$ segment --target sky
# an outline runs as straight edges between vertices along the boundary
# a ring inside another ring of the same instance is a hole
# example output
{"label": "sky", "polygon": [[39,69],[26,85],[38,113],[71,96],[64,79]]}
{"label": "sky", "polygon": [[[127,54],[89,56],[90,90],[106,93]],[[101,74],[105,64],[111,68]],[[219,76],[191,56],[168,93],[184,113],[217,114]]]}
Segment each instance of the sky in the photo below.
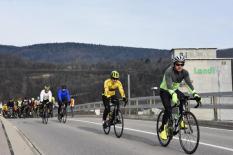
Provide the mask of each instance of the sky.
{"label": "sky", "polygon": [[0,0],[0,44],[8,45],[23,46],[41,43],[70,42],[91,43],[118,46],[125,46],[163,49],[180,48],[229,48],[233,47],[233,0]]}

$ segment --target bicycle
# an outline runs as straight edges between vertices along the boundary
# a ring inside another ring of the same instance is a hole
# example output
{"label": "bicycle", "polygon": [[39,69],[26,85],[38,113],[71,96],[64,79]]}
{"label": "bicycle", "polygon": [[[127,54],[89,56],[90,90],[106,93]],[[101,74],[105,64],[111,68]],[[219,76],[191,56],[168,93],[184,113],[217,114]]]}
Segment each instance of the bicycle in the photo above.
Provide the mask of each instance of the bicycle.
{"label": "bicycle", "polygon": [[60,122],[66,123],[67,119],[67,110],[65,105],[63,101],[62,103],[60,113],[58,117],[59,122],[62,123]]}
{"label": "bicycle", "polygon": [[[117,100],[110,101],[110,111],[107,116],[106,120],[106,124],[107,125],[103,126],[103,129],[105,134],[108,135],[110,131],[112,124],[114,127],[114,131],[117,138],[120,138],[122,136],[124,127],[124,120],[120,107],[120,106],[119,104],[119,109],[117,109],[117,104],[116,106],[115,102],[120,104],[123,101],[122,99],[115,99]],[[118,114],[117,112],[116,110],[118,110]],[[125,103],[124,107],[126,105]],[[111,108],[112,107],[114,108]]]}
{"label": "bicycle", "polygon": [[50,103],[47,101],[43,104],[42,105],[42,122],[43,124],[47,124],[48,123],[49,111],[48,104]]}
{"label": "bicycle", "polygon": [[[200,137],[200,133],[199,126],[197,120],[195,116],[192,112],[189,111],[188,106],[188,101],[191,100],[196,100],[196,98],[192,98],[186,95],[184,101],[185,99],[184,109],[181,116],[181,114],[179,114],[178,118],[176,114],[172,114],[170,118],[168,120],[167,124],[165,124],[168,139],[166,140],[161,139],[159,135],[162,122],[162,119],[164,114],[164,110],[161,111],[158,116],[157,121],[157,127],[156,125],[157,131],[157,136],[161,145],[165,147],[168,146],[173,137],[179,133],[179,141],[182,148],[187,154],[191,154],[195,152],[199,144]],[[201,102],[197,100],[197,105],[193,108],[198,108],[201,104]],[[179,106],[180,105],[176,105],[172,106],[172,111],[175,111],[173,110]],[[184,124],[184,127],[180,127],[182,126],[180,125],[183,120]]]}

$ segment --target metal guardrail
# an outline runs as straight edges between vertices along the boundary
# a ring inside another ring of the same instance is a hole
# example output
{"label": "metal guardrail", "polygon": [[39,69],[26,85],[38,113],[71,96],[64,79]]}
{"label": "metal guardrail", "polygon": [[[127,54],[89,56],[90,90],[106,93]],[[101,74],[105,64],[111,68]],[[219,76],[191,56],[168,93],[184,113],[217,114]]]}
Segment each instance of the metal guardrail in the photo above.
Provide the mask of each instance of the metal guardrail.
{"label": "metal guardrail", "polygon": [[[162,109],[163,107],[161,100],[159,96],[149,96],[147,97],[138,97],[129,99],[129,101],[128,105],[124,108],[125,114],[131,115],[137,115],[139,111],[151,109],[155,108],[156,109]],[[220,98],[226,98],[233,97],[233,92],[214,92],[210,93],[201,93],[200,95],[205,101],[200,108],[203,109],[213,109],[214,116],[214,120],[218,120],[218,109],[233,109],[233,100],[231,100],[231,103],[218,103]],[[78,105],[75,106],[74,111],[85,111],[83,112],[93,111],[97,109],[103,110],[104,108],[102,101],[98,101],[100,102],[95,102],[82,104]],[[189,107],[191,108],[195,106],[195,101],[190,101]]]}

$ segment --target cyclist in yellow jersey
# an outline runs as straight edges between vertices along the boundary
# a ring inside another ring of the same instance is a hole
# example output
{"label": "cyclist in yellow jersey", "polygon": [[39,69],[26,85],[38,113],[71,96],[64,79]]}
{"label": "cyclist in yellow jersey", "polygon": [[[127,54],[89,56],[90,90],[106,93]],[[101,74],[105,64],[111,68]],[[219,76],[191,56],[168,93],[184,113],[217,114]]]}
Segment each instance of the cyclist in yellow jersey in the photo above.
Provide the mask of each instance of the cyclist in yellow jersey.
{"label": "cyclist in yellow jersey", "polygon": [[122,97],[124,102],[127,103],[128,101],[125,95],[125,93],[122,84],[119,80],[119,73],[116,71],[112,71],[111,73],[111,77],[109,79],[105,80],[104,84],[104,88],[102,96],[103,103],[105,107],[103,115],[103,126],[105,125],[106,119],[107,116],[110,111],[110,101],[115,101],[116,106],[117,104],[117,109],[119,109],[119,104],[116,100],[117,98],[115,93],[117,92],[114,92],[118,89],[120,93],[121,97]]}
{"label": "cyclist in yellow jersey", "polygon": [[71,97],[70,104],[71,115],[73,118],[74,114],[74,109],[75,101],[73,97]]}

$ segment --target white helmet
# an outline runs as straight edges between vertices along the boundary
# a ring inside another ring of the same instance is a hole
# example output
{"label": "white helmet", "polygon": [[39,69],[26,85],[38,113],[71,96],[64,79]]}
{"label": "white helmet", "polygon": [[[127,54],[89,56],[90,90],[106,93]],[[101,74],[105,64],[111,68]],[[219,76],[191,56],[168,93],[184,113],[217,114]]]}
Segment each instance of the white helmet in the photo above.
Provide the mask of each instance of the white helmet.
{"label": "white helmet", "polygon": [[185,63],[185,57],[183,56],[176,56],[172,59],[173,63],[180,62]]}

